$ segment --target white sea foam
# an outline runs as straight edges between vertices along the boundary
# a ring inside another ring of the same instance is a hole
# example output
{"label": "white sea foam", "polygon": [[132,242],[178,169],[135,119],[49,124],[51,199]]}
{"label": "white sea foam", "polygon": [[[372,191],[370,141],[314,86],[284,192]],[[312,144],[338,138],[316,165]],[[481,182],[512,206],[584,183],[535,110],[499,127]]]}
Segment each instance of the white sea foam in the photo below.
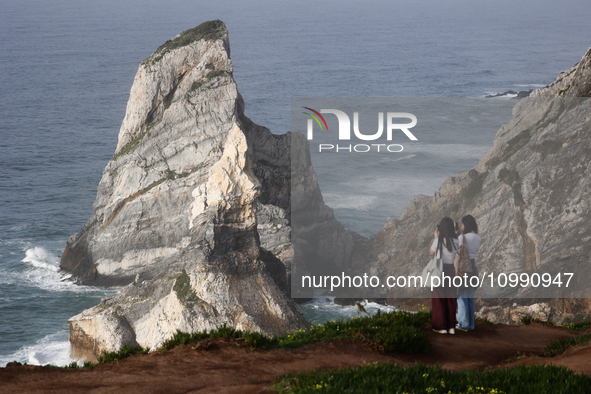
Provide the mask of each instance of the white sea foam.
{"label": "white sea foam", "polygon": [[[517,94],[513,94],[502,92],[495,91],[491,91],[489,92],[485,92],[485,95],[481,97],[484,97],[496,99],[505,99],[517,97]],[[503,94],[498,96],[497,95],[497,94]]]}
{"label": "white sea foam", "polygon": [[[315,324],[323,323],[329,320],[337,320],[341,319],[345,320],[360,316],[365,317],[363,313],[360,315],[356,305],[348,306],[342,306],[334,304],[334,297],[329,297],[327,298],[317,298],[307,303],[300,305],[307,319]],[[379,309],[383,312],[391,312],[397,309],[393,307],[374,303],[369,303],[363,308],[371,315],[375,315]]]}
{"label": "white sea foam", "polygon": [[115,294],[121,288],[111,288],[108,290],[87,286],[80,286],[68,280],[72,275],[68,273],[63,273],[59,271],[59,258],[54,254],[45,248],[40,246],[36,246],[25,250],[26,257],[21,260],[27,267],[23,270],[15,271],[3,273],[0,283],[11,284],[26,285],[39,288],[43,290],[54,292],[69,292],[86,293],[100,291],[105,291],[109,294]]}
{"label": "white sea foam", "polygon": [[403,156],[405,157],[395,158],[385,157],[381,159],[380,160],[381,163],[394,162],[413,158],[417,155],[414,154],[410,154],[412,155]]}
{"label": "white sea foam", "polygon": [[30,249],[26,250],[26,257],[21,261],[29,263],[35,267],[45,269],[56,272],[60,271],[59,270],[59,259],[49,251],[42,247],[35,247]]}
{"label": "white sea foam", "polygon": [[24,224],[10,227],[8,230],[11,231],[19,231],[23,230],[32,226],[32,223],[26,223]]}
{"label": "white sea foam", "polygon": [[[31,314],[26,309],[27,303],[43,290],[55,293],[81,293],[103,297],[108,297],[113,295],[122,288],[111,288],[107,289],[87,286],[79,286],[68,280],[72,274],[65,274],[59,271],[59,245],[46,244],[42,245],[32,245],[28,240],[12,240],[13,250],[19,251],[16,256],[24,254],[24,258],[17,258],[3,262],[0,266],[0,302],[4,305],[12,306],[22,305],[27,319],[36,320],[40,318],[47,319],[53,318],[42,315]],[[11,361],[16,361],[36,365],[52,364],[62,366],[71,363],[70,355],[69,332],[65,327],[61,331],[48,335],[48,331],[39,328],[42,334],[46,336],[33,343],[29,342],[25,344],[19,341],[20,348],[11,354],[0,354],[0,367]],[[7,326],[0,327],[0,332],[3,327],[11,328],[10,321]],[[4,294],[2,289],[7,289],[8,293]],[[11,286],[4,288],[4,283]],[[16,287],[18,293],[13,293]]]}
{"label": "white sea foam", "polygon": [[56,333],[48,335],[38,341],[34,344],[29,346],[23,346],[14,353],[7,355],[0,355],[0,367],[4,367],[8,362],[15,361],[32,365],[43,365],[50,364],[58,366],[65,366],[73,361],[70,357],[70,351],[69,334],[68,330],[64,329]]}
{"label": "white sea foam", "polygon": [[374,207],[378,199],[376,196],[358,195],[351,195],[345,196],[337,194],[327,193],[323,195],[325,203],[332,208],[341,209],[350,209],[360,211],[369,211],[373,207]]}

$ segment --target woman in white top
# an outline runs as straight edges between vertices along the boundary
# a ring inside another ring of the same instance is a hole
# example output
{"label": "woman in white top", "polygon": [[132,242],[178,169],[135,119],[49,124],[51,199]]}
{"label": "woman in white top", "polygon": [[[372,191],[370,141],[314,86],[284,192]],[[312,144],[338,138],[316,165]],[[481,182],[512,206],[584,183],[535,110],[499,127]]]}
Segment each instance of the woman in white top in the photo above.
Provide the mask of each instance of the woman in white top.
{"label": "woman in white top", "polygon": [[[471,286],[466,286],[458,288],[458,314],[457,316],[458,324],[455,328],[464,331],[475,330],[475,301],[474,296],[475,288]],[[468,250],[471,264],[476,268],[476,265],[475,259],[478,251],[481,245],[481,238],[478,234],[478,229],[477,224],[473,216],[469,215],[462,218],[462,223],[463,235],[460,236],[460,243],[467,242]],[[475,274],[478,276],[477,269],[475,269]]]}
{"label": "woman in white top", "polygon": [[435,238],[432,243],[429,254],[434,255],[439,252],[443,263],[443,276],[451,278],[443,280],[443,286],[437,287],[431,292],[432,310],[432,325],[434,331],[443,334],[455,334],[455,330],[457,303],[457,293],[451,282],[455,276],[455,272],[454,263],[456,254],[459,248],[459,241],[455,231],[453,219],[446,217],[441,220],[434,234]]}

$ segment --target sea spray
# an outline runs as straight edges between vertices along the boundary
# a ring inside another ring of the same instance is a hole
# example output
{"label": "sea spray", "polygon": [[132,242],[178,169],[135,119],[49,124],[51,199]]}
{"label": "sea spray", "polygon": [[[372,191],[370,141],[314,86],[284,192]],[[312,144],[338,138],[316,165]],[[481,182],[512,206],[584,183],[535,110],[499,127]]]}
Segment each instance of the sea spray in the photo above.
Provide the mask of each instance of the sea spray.
{"label": "sea spray", "polygon": [[59,366],[64,366],[73,361],[70,357],[69,330],[64,329],[52,334],[48,335],[37,341],[33,344],[24,346],[12,353],[7,355],[0,355],[0,367],[5,367],[8,362],[17,361],[21,363],[26,363],[30,365],[45,365],[49,364]]}
{"label": "sea spray", "polygon": [[[356,305],[341,306],[334,303],[334,297],[327,298],[316,298],[310,301],[300,305],[307,320],[314,324],[323,323],[330,320],[346,320],[358,317],[365,317],[365,315],[359,313],[359,310]],[[365,310],[371,315],[375,315],[379,309],[382,312],[391,312],[397,310],[394,307],[371,302],[364,306]]]}

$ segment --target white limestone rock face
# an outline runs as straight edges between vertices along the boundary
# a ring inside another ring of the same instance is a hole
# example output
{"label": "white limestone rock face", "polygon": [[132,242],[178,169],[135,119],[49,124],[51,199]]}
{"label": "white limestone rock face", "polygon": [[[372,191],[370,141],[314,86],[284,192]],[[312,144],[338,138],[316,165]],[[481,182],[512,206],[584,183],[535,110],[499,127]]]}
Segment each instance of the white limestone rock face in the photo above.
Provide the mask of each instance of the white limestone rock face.
{"label": "white limestone rock face", "polygon": [[187,239],[193,241],[198,230],[190,229],[192,217],[189,213],[195,199],[193,195],[195,188],[203,186],[212,166],[221,159],[228,137],[235,138],[244,106],[232,76],[233,67],[229,56],[228,35],[223,23],[214,21],[183,33],[165,44],[141,64],[132,87],[125,118],[120,131],[117,150],[103,173],[94,207],[94,215],[82,230],[70,238],[61,262],[61,267],[73,273],[80,283],[95,285],[113,285],[129,283],[138,273],[144,280],[168,270],[168,265],[179,258]]}
{"label": "white limestone rock face", "polygon": [[221,267],[202,266],[190,271],[182,270],[149,282],[130,284],[114,297],[69,319],[73,357],[94,361],[104,351],[116,351],[124,344],[139,345],[147,349],[155,350],[177,330],[191,332],[214,329],[224,324],[245,331],[254,331],[275,335],[307,326],[307,322],[301,317],[299,309],[269,274],[266,263],[260,260],[253,262],[247,267],[234,271],[233,267]]}
{"label": "white limestone rock face", "polygon": [[104,350],[116,350],[123,344],[140,345],[154,350],[178,329],[189,332],[218,327],[223,324],[239,329],[276,334],[308,326],[299,308],[289,296],[286,266],[280,258],[289,259],[289,155],[289,135],[276,136],[245,118],[243,101],[233,80],[227,31],[222,21],[211,21],[182,33],[162,46],[140,65],[133,84],[115,155],[107,165],[99,185],[93,215],[82,229],[68,240],[60,265],[82,285],[128,285],[118,295],[69,319],[73,353],[82,358],[94,359]]}

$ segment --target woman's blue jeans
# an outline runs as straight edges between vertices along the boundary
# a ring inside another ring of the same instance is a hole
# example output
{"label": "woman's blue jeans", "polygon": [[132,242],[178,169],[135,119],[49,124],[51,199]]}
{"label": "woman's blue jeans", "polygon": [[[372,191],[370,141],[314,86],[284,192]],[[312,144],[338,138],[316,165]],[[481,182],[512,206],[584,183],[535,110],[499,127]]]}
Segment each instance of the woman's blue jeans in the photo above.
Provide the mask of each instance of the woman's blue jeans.
{"label": "woman's blue jeans", "polygon": [[458,309],[458,313],[457,318],[459,327],[464,329],[473,330],[475,329],[475,302],[474,295],[475,289],[471,287],[460,287],[458,290],[458,297],[457,301]]}

